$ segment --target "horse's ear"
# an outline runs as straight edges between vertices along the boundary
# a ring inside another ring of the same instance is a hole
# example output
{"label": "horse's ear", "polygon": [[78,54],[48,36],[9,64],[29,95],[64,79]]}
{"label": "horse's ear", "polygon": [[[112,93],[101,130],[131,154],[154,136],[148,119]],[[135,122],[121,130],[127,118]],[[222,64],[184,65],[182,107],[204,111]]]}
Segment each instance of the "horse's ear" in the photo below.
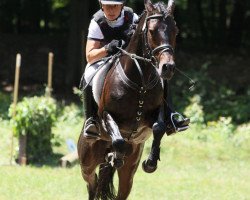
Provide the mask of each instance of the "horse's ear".
{"label": "horse's ear", "polygon": [[173,16],[174,14],[175,4],[175,0],[169,0],[168,3],[168,7],[167,8],[168,14]]}
{"label": "horse's ear", "polygon": [[152,0],[144,0],[145,9],[149,12],[152,12],[154,9],[154,7],[151,1]]}

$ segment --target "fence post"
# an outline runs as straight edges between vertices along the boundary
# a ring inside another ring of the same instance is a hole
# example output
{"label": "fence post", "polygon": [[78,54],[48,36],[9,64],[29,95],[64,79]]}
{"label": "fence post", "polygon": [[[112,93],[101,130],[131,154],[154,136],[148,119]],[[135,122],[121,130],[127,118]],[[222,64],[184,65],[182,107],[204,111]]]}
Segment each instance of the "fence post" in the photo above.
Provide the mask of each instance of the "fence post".
{"label": "fence post", "polygon": [[48,79],[46,91],[46,96],[51,96],[52,90],[52,77],[53,65],[53,61],[54,55],[51,51],[48,55]]}
{"label": "fence post", "polygon": [[[14,118],[16,114],[16,106],[18,99],[18,93],[19,83],[19,79],[21,63],[21,55],[18,53],[16,56],[16,60],[15,75],[14,90],[13,107],[13,111],[12,118]],[[11,146],[10,161],[10,165],[12,165],[13,154],[14,142],[14,133],[12,130],[11,142]]]}

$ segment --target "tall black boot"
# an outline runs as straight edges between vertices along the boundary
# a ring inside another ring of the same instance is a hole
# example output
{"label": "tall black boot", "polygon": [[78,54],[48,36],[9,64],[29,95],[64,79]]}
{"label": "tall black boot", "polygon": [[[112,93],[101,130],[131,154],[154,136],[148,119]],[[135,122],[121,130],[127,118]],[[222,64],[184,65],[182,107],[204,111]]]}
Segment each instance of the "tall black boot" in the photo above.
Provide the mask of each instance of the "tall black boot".
{"label": "tall black boot", "polygon": [[164,81],[164,100],[165,98],[166,102],[164,102],[165,111],[166,117],[165,115],[166,121],[165,119],[166,127],[166,131],[167,135],[170,135],[177,132],[183,131],[189,128],[190,119],[188,118],[182,117],[184,116],[174,110],[172,103],[172,100],[171,95],[169,89],[169,85],[168,81]]}
{"label": "tall black boot", "polygon": [[85,114],[85,123],[83,133],[85,137],[90,138],[94,138],[99,137],[99,125],[97,119],[97,115],[98,107],[94,99],[91,86],[87,86],[84,91],[84,97],[83,101]]}

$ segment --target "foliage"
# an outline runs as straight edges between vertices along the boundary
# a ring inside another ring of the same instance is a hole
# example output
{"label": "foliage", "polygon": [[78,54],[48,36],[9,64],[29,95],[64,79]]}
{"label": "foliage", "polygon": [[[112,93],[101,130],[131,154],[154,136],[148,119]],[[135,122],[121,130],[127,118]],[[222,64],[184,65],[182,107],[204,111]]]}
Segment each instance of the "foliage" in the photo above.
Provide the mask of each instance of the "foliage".
{"label": "foliage", "polygon": [[241,150],[245,150],[248,154],[249,156],[250,150],[249,151],[250,143],[250,124],[244,124],[242,125],[237,127],[235,136],[233,138],[234,146],[241,149]]}
{"label": "foliage", "polygon": [[61,153],[66,154],[69,152],[69,148],[67,144],[67,140],[71,140],[75,141],[76,144],[83,125],[84,119],[83,120],[82,106],[77,105],[77,104],[72,103],[68,105],[66,105],[62,104],[59,109],[60,111],[56,122],[55,125],[52,130],[54,134],[58,139],[57,141],[59,141],[61,145],[55,148],[54,147],[54,152],[57,153]]}
{"label": "foliage", "polygon": [[[173,80],[174,84],[171,84],[172,89],[171,90],[173,94],[174,102],[178,102],[178,106],[183,110],[188,106],[190,107],[186,109],[193,109],[188,111],[187,111],[186,115],[192,118],[193,116],[200,115],[200,109],[202,109],[204,113],[203,116],[199,116],[198,119],[205,122],[212,121],[217,121],[221,117],[229,117],[232,119],[232,123],[239,124],[248,122],[250,119],[249,106],[250,108],[250,95],[238,94],[232,89],[228,85],[224,84],[221,80],[216,80],[211,77],[208,72],[208,69],[211,64],[210,60],[209,62],[204,63],[199,70],[193,69],[188,71],[189,76],[193,78],[196,83],[194,87],[190,90],[187,89],[187,84],[185,80],[180,78]],[[202,107],[197,107],[197,103]],[[249,93],[249,91],[246,92]]]}
{"label": "foliage", "polygon": [[[247,28],[250,22],[249,17],[250,4],[246,0],[238,1],[229,1],[223,0],[217,1],[213,0],[209,1],[201,1],[181,0],[176,2],[176,11],[175,15],[178,26],[181,28],[180,37],[190,44],[196,42],[209,47],[218,47],[218,45],[223,45],[228,44],[232,46],[243,46],[247,44],[249,45],[249,34]],[[79,15],[79,21],[81,17],[78,5],[69,0],[47,0],[35,2],[29,0],[15,1],[17,0],[0,1],[0,31],[8,33],[22,33],[33,32],[38,33],[42,32],[51,33],[56,30],[61,31],[69,30],[70,25],[69,20],[74,14]],[[133,7],[139,15],[144,8],[143,0],[128,0],[127,4]],[[97,1],[86,0],[85,4],[88,8],[87,12],[91,13],[96,12],[99,7]],[[70,10],[70,5],[74,6],[74,9]],[[158,0],[152,0],[152,2],[158,2]],[[89,20],[92,18],[89,15]],[[167,0],[164,1],[166,4]]]}
{"label": "foliage", "polygon": [[81,119],[83,115],[82,110],[83,109],[75,104],[71,104],[69,105],[65,105],[59,110],[61,110],[60,115],[60,116],[57,121],[60,122],[68,122],[72,124],[76,124],[79,123],[79,118]]}
{"label": "foliage", "polygon": [[[29,98],[25,98],[17,104],[16,109],[16,114],[12,120],[13,129],[14,133],[17,137],[22,134],[27,136],[27,148],[26,146],[27,157],[30,162],[39,162],[44,161],[46,157],[52,154],[52,146],[51,141],[54,137],[51,131],[54,124],[56,120],[56,114],[57,108],[55,100],[51,98],[47,97],[35,97]],[[10,109],[10,115],[14,113],[13,104]]]}
{"label": "foliage", "polygon": [[0,120],[1,118],[3,119],[7,119],[8,117],[8,111],[7,113],[11,100],[10,96],[4,93],[0,92],[0,103],[1,101],[0,106]]}
{"label": "foliage", "polygon": [[190,118],[192,127],[196,129],[197,132],[198,133],[189,137],[194,137],[194,138],[204,142],[227,142],[230,137],[231,139],[233,135],[235,130],[235,126],[232,123],[232,118],[230,117],[226,117],[220,116],[218,120],[214,121],[207,121],[205,124],[204,117],[204,113],[203,108],[200,101],[200,96],[196,95],[190,99],[191,104],[185,108],[185,110],[184,114],[191,117]]}
{"label": "foliage", "polygon": [[204,115],[203,108],[200,104],[201,98],[200,100],[200,96],[196,95],[194,96],[190,99],[190,105],[185,108],[185,112],[183,113],[187,116],[190,116],[190,119],[192,123],[201,124],[205,123],[204,122]]}

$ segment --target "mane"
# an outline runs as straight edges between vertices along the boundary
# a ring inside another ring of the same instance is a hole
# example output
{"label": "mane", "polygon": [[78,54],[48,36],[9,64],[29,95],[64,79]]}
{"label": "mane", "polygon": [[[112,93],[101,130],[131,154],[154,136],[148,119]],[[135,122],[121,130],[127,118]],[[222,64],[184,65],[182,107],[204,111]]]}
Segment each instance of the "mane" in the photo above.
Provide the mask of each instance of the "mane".
{"label": "mane", "polygon": [[[168,12],[167,6],[164,2],[160,1],[161,2],[158,2],[154,4],[153,5],[155,10],[151,13],[153,14],[160,13],[164,14],[164,15],[166,18],[169,14],[169,10]],[[146,12],[146,10],[144,10],[139,16],[137,22],[136,20],[135,24],[138,25],[140,21],[143,17]],[[129,29],[130,31],[128,32],[131,32],[132,29],[133,31],[136,27],[132,25],[132,27],[131,25]]]}

